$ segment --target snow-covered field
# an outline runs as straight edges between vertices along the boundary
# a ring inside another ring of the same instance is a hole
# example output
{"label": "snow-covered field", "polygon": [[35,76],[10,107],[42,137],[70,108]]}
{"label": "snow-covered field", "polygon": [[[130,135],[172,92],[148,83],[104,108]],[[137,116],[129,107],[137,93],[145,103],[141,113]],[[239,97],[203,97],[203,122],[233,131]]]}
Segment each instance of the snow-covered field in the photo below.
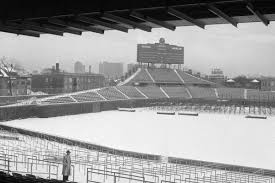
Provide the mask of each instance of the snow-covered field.
{"label": "snow-covered field", "polygon": [[270,169],[275,169],[275,116],[270,116],[266,119],[248,119],[241,115],[200,113],[198,117],[194,116],[164,115],[160,115],[153,111],[139,109],[135,112],[108,111],[104,112],[49,118],[36,118],[10,121],[5,123],[7,125],[43,132],[50,134],[72,138],[119,149],[139,152],[194,159],[247,166]]}

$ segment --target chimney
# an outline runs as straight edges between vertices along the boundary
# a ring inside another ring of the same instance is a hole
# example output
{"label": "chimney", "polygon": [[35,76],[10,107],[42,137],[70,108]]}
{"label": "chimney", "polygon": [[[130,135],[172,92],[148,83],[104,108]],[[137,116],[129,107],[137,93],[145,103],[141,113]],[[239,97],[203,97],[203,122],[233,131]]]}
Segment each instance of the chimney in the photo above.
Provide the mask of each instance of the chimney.
{"label": "chimney", "polygon": [[91,73],[91,65],[89,65],[89,73]]}
{"label": "chimney", "polygon": [[56,63],[56,72],[59,72],[60,71],[59,64],[60,63]]}

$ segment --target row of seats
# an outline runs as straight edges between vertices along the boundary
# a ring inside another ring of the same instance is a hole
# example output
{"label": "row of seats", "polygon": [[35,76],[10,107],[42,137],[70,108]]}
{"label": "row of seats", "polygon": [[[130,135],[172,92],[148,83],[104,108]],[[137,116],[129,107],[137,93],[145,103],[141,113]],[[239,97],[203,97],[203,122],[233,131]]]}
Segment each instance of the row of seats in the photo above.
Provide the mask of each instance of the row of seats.
{"label": "row of seats", "polygon": [[61,96],[59,97],[51,98],[44,100],[43,99],[41,103],[44,104],[57,104],[70,103],[74,103],[75,101],[69,96]]}
{"label": "row of seats", "polygon": [[220,99],[244,99],[244,89],[242,88],[217,88],[218,95]]}
{"label": "row of seats", "polygon": [[178,69],[177,72],[184,81],[184,83],[191,84],[207,84],[207,85],[211,84],[211,82],[204,80],[189,74],[185,72]]}
{"label": "row of seats", "polygon": [[153,79],[154,77],[155,82],[160,83],[182,83],[182,82],[175,72],[174,70],[170,69],[148,69],[148,71],[152,77]]}
{"label": "row of seats", "polygon": [[247,92],[247,98],[248,100],[261,101],[275,101],[275,92],[263,91],[256,90],[250,89],[248,89]]}
{"label": "row of seats", "polygon": [[185,98],[189,98],[191,97],[188,92],[186,88],[184,87],[162,87],[163,90],[167,93],[169,97],[178,97]]}
{"label": "row of seats", "polygon": [[193,98],[197,98],[212,99],[216,99],[217,97],[214,89],[213,88],[209,88],[195,87],[188,87],[189,90]]}
{"label": "row of seats", "polygon": [[179,86],[164,86],[161,88],[165,91],[163,92],[160,87],[154,86],[147,86],[143,87],[141,86],[137,87],[131,86],[117,86],[115,87],[109,87],[103,88],[97,91],[98,93],[91,91],[79,93],[72,94],[71,96],[63,96],[51,98],[44,100],[42,100],[41,104],[55,104],[68,103],[83,102],[102,101],[106,99],[109,100],[122,100],[130,98],[131,99],[157,98],[166,98],[165,92],[169,97],[175,97],[190,98],[190,94],[194,98],[217,99],[245,99],[259,101],[275,101],[275,92],[269,92],[254,90],[239,88],[217,88],[199,87],[191,86],[187,87]]}
{"label": "row of seats", "polygon": [[78,101],[76,102],[87,102],[96,101],[100,101],[105,100],[101,97],[99,97],[101,96],[97,94],[97,93],[89,91],[89,92],[75,94],[71,96],[76,100]]}
{"label": "row of seats", "polygon": [[143,99],[142,98],[144,99],[145,97],[139,92],[138,91],[135,87],[131,86],[117,86],[116,88],[125,94],[129,97],[135,99],[139,98]]}
{"label": "row of seats", "polygon": [[[61,183],[64,181],[53,179],[46,179],[29,174],[24,175],[17,173],[12,173],[12,174],[1,171],[0,172],[0,182],[3,183]],[[71,183],[76,183],[74,182],[68,182]]]}
{"label": "row of seats", "polygon": [[128,84],[138,83],[142,82],[143,83],[153,83],[153,81],[148,74],[145,69],[140,69],[139,73],[133,78],[132,79]]}
{"label": "row of seats", "polygon": [[136,87],[149,98],[167,98],[165,94],[163,93],[159,87],[153,86],[149,86],[145,87]]}
{"label": "row of seats", "polygon": [[[127,85],[130,85],[134,83],[153,83],[154,81],[157,83],[183,83],[182,81],[183,79],[184,83],[193,84],[202,84],[209,85],[214,84],[210,82],[194,76],[187,73],[183,71],[178,69],[176,70],[165,68],[160,68],[156,69],[148,68],[146,72],[146,69],[143,68],[138,71],[137,75],[128,82]],[[152,79],[153,77],[153,81]]]}
{"label": "row of seats", "polygon": [[105,99],[110,100],[119,100],[128,99],[125,96],[116,89],[113,87],[105,87],[107,88],[103,88],[99,90],[98,89],[98,93],[104,97]]}

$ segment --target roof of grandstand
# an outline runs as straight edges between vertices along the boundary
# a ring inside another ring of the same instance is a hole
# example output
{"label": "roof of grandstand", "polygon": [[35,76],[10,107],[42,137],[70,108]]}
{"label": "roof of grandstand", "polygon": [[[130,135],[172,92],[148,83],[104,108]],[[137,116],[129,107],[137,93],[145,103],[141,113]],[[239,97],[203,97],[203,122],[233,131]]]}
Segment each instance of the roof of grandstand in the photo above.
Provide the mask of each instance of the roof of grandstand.
{"label": "roof of grandstand", "polygon": [[62,36],[65,33],[81,35],[83,31],[88,31],[103,34],[105,30],[116,30],[128,33],[128,29],[139,29],[145,31],[150,32],[152,28],[163,27],[171,30],[175,30],[177,26],[187,26],[194,25],[204,29],[206,25],[217,24],[231,24],[237,28],[238,23],[253,22],[261,22],[266,25],[275,20],[275,6],[273,0],[255,0],[251,1],[237,0],[214,0],[180,1],[172,0],[168,1],[162,0],[147,1],[149,0],[129,1],[120,0],[112,1],[75,1],[71,0],[61,1],[50,1],[46,0],[40,1],[30,0],[26,1],[18,0],[8,0],[1,4],[0,11],[0,31],[30,36],[38,37],[42,34],[50,34]]}

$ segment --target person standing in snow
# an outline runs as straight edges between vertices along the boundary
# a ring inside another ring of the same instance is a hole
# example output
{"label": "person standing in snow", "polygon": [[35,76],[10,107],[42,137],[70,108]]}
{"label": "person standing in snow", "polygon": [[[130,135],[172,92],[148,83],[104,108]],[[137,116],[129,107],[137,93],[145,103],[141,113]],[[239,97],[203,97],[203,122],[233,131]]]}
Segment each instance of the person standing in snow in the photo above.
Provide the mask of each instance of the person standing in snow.
{"label": "person standing in snow", "polygon": [[63,181],[68,181],[68,177],[70,176],[71,172],[71,162],[70,151],[68,150],[67,149],[66,154],[63,158],[63,170],[62,168]]}

